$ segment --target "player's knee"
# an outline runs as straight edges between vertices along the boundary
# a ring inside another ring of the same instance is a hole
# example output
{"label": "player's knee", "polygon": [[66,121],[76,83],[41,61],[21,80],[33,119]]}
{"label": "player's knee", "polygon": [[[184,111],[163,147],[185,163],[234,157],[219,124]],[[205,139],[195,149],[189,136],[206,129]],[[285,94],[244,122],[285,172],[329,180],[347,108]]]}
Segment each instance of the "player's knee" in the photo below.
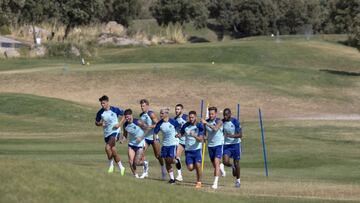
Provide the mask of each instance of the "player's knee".
{"label": "player's knee", "polygon": [[230,160],[224,160],[223,163],[224,165],[229,167],[233,165],[228,161]]}
{"label": "player's knee", "polygon": [[141,161],[140,160],[136,160],[135,163],[135,165],[139,166],[140,164],[141,166]]}

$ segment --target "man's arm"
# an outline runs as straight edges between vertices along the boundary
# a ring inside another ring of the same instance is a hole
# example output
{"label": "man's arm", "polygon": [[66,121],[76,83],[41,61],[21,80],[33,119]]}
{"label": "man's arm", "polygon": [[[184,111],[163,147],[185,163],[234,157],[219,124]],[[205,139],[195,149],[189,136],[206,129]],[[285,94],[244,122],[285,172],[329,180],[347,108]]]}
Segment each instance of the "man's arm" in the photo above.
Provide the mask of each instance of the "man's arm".
{"label": "man's arm", "polygon": [[218,131],[221,127],[223,123],[221,122],[223,121],[219,121],[215,124],[217,125],[212,125],[208,123],[205,119],[201,119],[203,120],[201,121],[203,125],[205,125],[215,131]]}
{"label": "man's arm", "polygon": [[155,127],[158,122],[158,120],[155,114],[155,112],[154,114],[153,112],[149,115],[151,119],[154,124],[155,125],[153,125],[147,126],[152,129],[155,128]]}
{"label": "man's arm", "polygon": [[97,122],[99,121],[95,121],[95,125],[98,126],[103,126],[103,122],[101,121]]}
{"label": "man's arm", "polygon": [[224,134],[225,137],[232,138],[242,138],[242,133],[240,130],[240,132],[233,134],[235,135],[228,134]]}

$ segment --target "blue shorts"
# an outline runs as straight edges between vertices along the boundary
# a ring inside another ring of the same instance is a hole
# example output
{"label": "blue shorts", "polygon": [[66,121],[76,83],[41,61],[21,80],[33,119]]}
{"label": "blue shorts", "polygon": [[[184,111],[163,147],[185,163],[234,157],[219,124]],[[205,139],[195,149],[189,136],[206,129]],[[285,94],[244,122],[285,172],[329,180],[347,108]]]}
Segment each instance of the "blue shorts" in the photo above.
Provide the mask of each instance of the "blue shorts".
{"label": "blue shorts", "polygon": [[[154,140],[150,140],[145,138],[145,141],[147,145],[153,145],[154,144]],[[160,142],[160,139],[156,139],[157,142]]]}
{"label": "blue shorts", "polygon": [[209,156],[211,161],[213,162],[215,158],[221,159],[223,155],[223,145],[217,145],[219,146],[209,147],[208,146]]}
{"label": "blue shorts", "polygon": [[240,160],[241,154],[241,143],[236,143],[238,144],[234,144],[224,145],[223,149],[223,153],[224,157],[226,155],[235,160]]}
{"label": "blue shorts", "polygon": [[136,152],[140,149],[143,149],[143,147],[134,146],[130,145],[127,146]]}
{"label": "blue shorts", "polygon": [[174,145],[172,146],[162,146],[161,151],[161,157],[164,158],[175,158],[176,154],[177,147]]}
{"label": "blue shorts", "polygon": [[185,157],[186,157],[185,161],[186,165],[189,165],[197,163],[201,163],[202,161],[201,149],[199,149],[197,150],[185,151]]}
{"label": "blue shorts", "polygon": [[114,133],[106,137],[104,137],[104,140],[106,144],[109,142],[111,137],[115,137],[115,139],[117,139],[119,135],[119,133]]}

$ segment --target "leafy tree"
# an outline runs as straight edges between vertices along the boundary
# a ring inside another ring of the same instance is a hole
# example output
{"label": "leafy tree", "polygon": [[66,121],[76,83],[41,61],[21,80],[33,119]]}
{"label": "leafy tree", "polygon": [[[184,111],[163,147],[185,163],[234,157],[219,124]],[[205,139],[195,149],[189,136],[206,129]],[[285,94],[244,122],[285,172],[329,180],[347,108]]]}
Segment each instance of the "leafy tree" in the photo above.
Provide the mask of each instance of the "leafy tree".
{"label": "leafy tree", "polygon": [[104,2],[105,10],[105,14],[102,19],[104,21],[116,21],[121,24],[125,26],[128,26],[131,20],[136,18],[139,14],[141,9],[141,5],[139,0],[105,0]]}
{"label": "leafy tree", "polygon": [[244,36],[257,35],[261,35],[269,33],[274,31],[276,24],[276,8],[274,4],[271,0],[212,0],[209,8],[211,12],[211,16],[216,18],[218,23],[222,26],[223,29],[228,30],[232,32],[237,35]]}
{"label": "leafy tree", "polygon": [[103,0],[57,0],[58,3],[61,9],[60,11],[61,15],[60,19],[59,19],[62,23],[66,25],[65,33],[63,38],[66,39],[71,29],[79,25],[86,25],[98,21],[102,13],[103,15],[104,7]]}
{"label": "leafy tree", "polygon": [[329,19],[332,23],[333,24],[333,28],[332,32],[339,33],[351,33],[352,25],[354,22],[355,17],[360,13],[360,0],[330,0],[329,3]]}
{"label": "leafy tree", "polygon": [[4,25],[8,25],[12,22],[13,23],[17,23],[21,11],[24,5],[25,1],[26,0],[0,0],[0,26]]}
{"label": "leafy tree", "polygon": [[35,24],[40,23],[46,19],[46,15],[44,12],[44,8],[47,4],[45,3],[48,1],[44,0],[25,0],[24,6],[23,6],[21,14],[20,22],[23,23],[27,23],[31,25],[33,30],[33,38],[35,44],[36,42],[36,37]]}
{"label": "leafy tree", "polygon": [[206,22],[208,18],[209,12],[206,6],[207,1],[197,0],[157,0],[150,8],[151,12],[153,16],[157,21],[159,25],[167,25],[170,23],[174,24],[178,22],[182,25],[186,22],[194,21],[196,27],[200,28],[206,26]]}

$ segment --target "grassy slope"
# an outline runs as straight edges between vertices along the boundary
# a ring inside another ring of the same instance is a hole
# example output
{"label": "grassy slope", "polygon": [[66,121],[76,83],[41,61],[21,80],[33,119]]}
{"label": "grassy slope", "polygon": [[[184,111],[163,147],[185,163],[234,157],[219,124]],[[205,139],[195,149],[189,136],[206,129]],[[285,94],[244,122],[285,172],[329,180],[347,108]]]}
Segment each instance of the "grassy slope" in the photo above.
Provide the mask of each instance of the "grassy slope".
{"label": "grassy slope", "polygon": [[[360,200],[360,174],[356,167],[360,164],[359,140],[357,133],[360,129],[357,121],[349,122],[316,121],[312,122],[297,121],[289,122],[265,121],[270,173],[270,177],[266,179],[263,175],[262,155],[259,131],[257,122],[242,123],[246,137],[244,143],[244,154],[242,160],[243,185],[240,191],[232,189],[232,177],[220,179],[221,189],[215,193],[208,188],[212,180],[211,169],[207,159],[204,177],[205,188],[198,192],[192,188],[194,174],[186,171],[184,176],[187,182],[180,185],[170,187],[164,182],[156,180],[159,176],[159,167],[149,151],[148,153],[151,167],[151,180],[140,181],[133,178],[128,171],[125,177],[121,177],[117,174],[107,175],[105,158],[100,128],[93,127],[93,118],[97,109],[82,106],[76,103],[36,96],[17,94],[1,94],[0,121],[0,178],[2,183],[0,187],[0,202],[108,202],[110,197],[123,202],[141,202],[152,194],[155,202],[166,202],[170,201],[189,202],[201,201],[212,202],[279,202],[288,201],[301,202],[349,199]],[[125,145],[121,145],[119,151],[126,162]]]}
{"label": "grassy slope", "polygon": [[[304,98],[308,97],[323,98],[327,99],[332,98],[345,101],[350,101],[355,98],[336,92],[330,92],[334,88],[360,88],[358,77],[335,75],[320,71],[324,69],[355,72],[359,72],[360,60],[358,52],[354,49],[328,41],[323,41],[320,36],[309,42],[300,37],[286,37],[279,43],[268,37],[256,37],[233,41],[197,44],[173,45],[143,48],[100,48],[98,58],[88,59],[93,66],[85,70],[127,70],[142,70],[152,72],[156,71],[157,67],[161,67],[165,74],[167,69],[170,75],[175,75],[184,79],[195,79],[199,78],[216,82],[232,82],[240,86],[245,85],[252,86],[259,90],[269,91],[275,94]],[[37,67],[56,67],[61,70],[66,66],[73,70],[83,70],[78,61],[60,60],[37,59],[29,61],[25,60],[14,61],[16,60],[4,61],[0,66],[0,70],[27,69]],[[216,65],[210,65],[213,60]]]}

